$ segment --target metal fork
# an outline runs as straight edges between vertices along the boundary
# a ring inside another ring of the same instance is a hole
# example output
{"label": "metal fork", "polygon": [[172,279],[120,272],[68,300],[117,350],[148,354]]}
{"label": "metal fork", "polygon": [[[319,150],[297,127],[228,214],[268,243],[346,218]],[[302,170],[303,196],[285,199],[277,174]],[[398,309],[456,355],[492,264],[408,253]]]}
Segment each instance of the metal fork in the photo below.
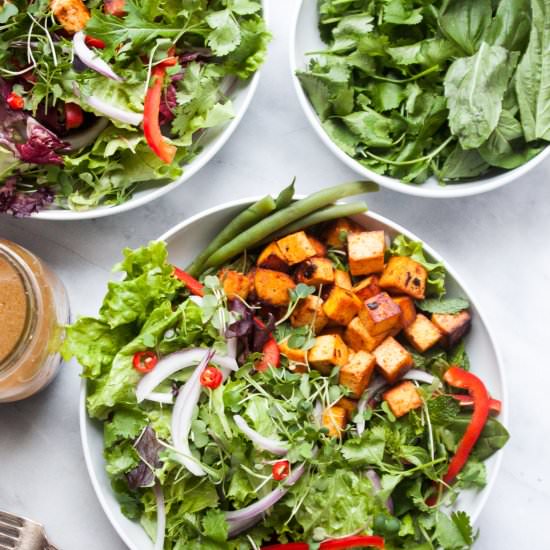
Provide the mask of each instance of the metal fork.
{"label": "metal fork", "polygon": [[6,512],[0,510],[0,550],[57,550],[56,547],[49,543],[42,525],[29,519]]}

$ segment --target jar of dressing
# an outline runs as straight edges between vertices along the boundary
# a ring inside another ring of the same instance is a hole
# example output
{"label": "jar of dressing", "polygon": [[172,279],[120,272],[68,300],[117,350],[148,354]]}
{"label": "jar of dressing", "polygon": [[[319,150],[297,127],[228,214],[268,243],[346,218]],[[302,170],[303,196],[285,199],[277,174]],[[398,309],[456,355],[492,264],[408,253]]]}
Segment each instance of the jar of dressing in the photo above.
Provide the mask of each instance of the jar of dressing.
{"label": "jar of dressing", "polygon": [[66,291],[60,279],[34,254],[12,242],[0,238],[0,403],[21,400],[34,394],[45,387],[57,374],[61,361],[59,350],[63,336],[63,327],[69,320],[69,307]]}

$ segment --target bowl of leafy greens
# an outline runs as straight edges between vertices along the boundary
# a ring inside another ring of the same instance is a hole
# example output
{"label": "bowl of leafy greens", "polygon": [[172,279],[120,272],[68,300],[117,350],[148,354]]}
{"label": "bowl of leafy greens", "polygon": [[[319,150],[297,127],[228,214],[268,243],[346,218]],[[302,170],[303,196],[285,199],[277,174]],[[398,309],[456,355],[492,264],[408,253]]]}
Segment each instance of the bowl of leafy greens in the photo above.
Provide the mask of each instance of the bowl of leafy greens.
{"label": "bowl of leafy greens", "polygon": [[332,204],[339,198],[372,190],[372,185],[356,182],[329,188],[304,198],[292,198],[292,187],[275,198],[245,199],[221,205],[184,221],[147,246],[126,252],[116,270],[126,272],[123,278],[111,283],[97,317],[82,317],[68,329],[64,357],[75,356],[83,367],[80,413],[81,434],[88,471],[99,500],[118,533],[132,550],[195,549],[243,550],[250,548],[322,548],[470,548],[475,537],[472,528],[496,479],[507,434],[507,392],[497,350],[475,299],[437,253],[396,223],[366,210],[364,202]]}
{"label": "bowl of leafy greens", "polygon": [[295,88],[304,112],[321,139],[338,158],[363,176],[395,191],[426,197],[453,197],[477,194],[497,188],[525,174],[550,154],[550,106],[547,29],[550,22],[550,11],[545,3],[527,0],[407,2],[402,0],[380,1],[302,0],[297,8],[290,48],[291,66]]}
{"label": "bowl of leafy greens", "polygon": [[161,3],[144,0],[108,0],[86,3],[82,0],[56,0],[29,3],[15,0],[0,4],[0,211],[20,217],[29,215],[48,220],[75,220],[110,215],[140,206],[164,194],[189,179],[209,161],[234,132],[252,99],[270,38],[261,1]]}

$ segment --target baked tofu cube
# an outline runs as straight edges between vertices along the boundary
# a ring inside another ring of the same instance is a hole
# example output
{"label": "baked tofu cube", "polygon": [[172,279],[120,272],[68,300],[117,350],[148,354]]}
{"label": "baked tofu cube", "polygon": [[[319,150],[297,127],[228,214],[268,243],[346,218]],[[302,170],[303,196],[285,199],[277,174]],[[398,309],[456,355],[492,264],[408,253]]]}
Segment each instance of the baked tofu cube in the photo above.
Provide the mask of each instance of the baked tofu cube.
{"label": "baked tofu cube", "polygon": [[222,283],[224,291],[228,298],[234,298],[238,296],[244,300],[247,299],[250,289],[250,280],[248,276],[240,272],[224,269],[219,272],[219,278]]}
{"label": "baked tofu cube", "polygon": [[394,327],[399,326],[401,313],[400,308],[385,291],[368,299],[364,303],[364,307],[360,308],[359,315],[361,320],[367,328],[370,333],[375,336],[392,330]]}
{"label": "baked tofu cube", "polygon": [[431,319],[433,324],[443,333],[442,344],[445,347],[451,347],[457,344],[460,340],[468,331],[471,325],[471,314],[466,310],[465,310],[455,314],[440,314],[434,313]]}
{"label": "baked tofu cube", "polygon": [[262,268],[285,272],[285,273],[289,271],[289,267],[279,247],[276,242],[272,242],[261,252],[257,260],[256,265]]}
{"label": "baked tofu cube", "polygon": [[90,12],[82,0],[50,0],[49,4],[52,12],[55,18],[66,31],[70,33],[75,33],[84,29],[90,17]]}
{"label": "baked tofu cube", "polygon": [[369,332],[359,317],[357,315],[348,325],[344,334],[344,342],[356,352],[363,350],[370,352],[374,350],[387,336],[387,332],[380,335],[374,336]]}
{"label": "baked tofu cube", "polygon": [[342,432],[345,428],[347,423],[347,412],[342,406],[334,405],[326,408],[323,412],[322,417],[322,425],[327,428],[330,436],[333,437],[340,437]]}
{"label": "baked tofu cube", "polygon": [[291,277],[284,273],[277,271],[260,268],[255,270],[254,279],[254,286],[258,300],[274,306],[286,306],[290,300],[290,290],[295,289],[295,284]]}
{"label": "baked tofu cube", "polygon": [[311,366],[323,374],[329,374],[334,366],[344,366],[348,361],[349,352],[346,345],[340,336],[336,335],[323,335],[315,338],[315,343],[308,353],[308,361]]}
{"label": "baked tofu cube", "polygon": [[291,234],[278,240],[277,244],[285,260],[289,265],[293,265],[302,262],[307,259],[316,255],[315,247],[312,244],[304,231],[299,231],[299,232]]}
{"label": "baked tofu cube", "polygon": [[353,276],[366,275],[382,272],[384,267],[385,236],[383,231],[364,232],[348,234],[348,256],[350,271]]}
{"label": "baked tofu cube", "polygon": [[376,365],[376,358],[372,354],[365,351],[359,351],[350,355],[348,362],[340,369],[339,376],[339,383],[349,389],[352,397],[359,399],[368,385],[370,381],[373,372]]}
{"label": "baked tofu cube", "polygon": [[393,383],[409,369],[413,366],[413,357],[396,339],[389,335],[373,352],[378,366],[381,373],[388,382]]}
{"label": "baked tofu cube", "polygon": [[427,271],[422,265],[408,257],[394,256],[388,262],[384,270],[380,279],[379,286],[389,291],[401,294],[406,294],[416,299],[423,299],[425,296],[425,291],[427,276]]}
{"label": "baked tofu cube", "polygon": [[300,264],[295,275],[297,282],[300,282],[309,285],[317,286],[321,284],[332,284],[334,281],[334,270],[332,262],[328,258],[320,257],[313,257]]}
{"label": "baked tofu cube", "polygon": [[410,381],[404,381],[384,393],[383,396],[394,416],[398,418],[403,416],[409,412],[422,406],[422,399],[415,385]]}
{"label": "baked tofu cube", "polygon": [[316,253],[316,256],[320,256],[321,257],[326,256],[327,252],[327,249],[325,245],[320,241],[314,237],[308,234],[308,238],[311,244],[314,248]]}
{"label": "baked tofu cube", "polygon": [[398,296],[392,298],[395,303],[400,307],[401,311],[400,324],[402,328],[406,328],[411,325],[414,321],[417,314],[415,305],[413,301],[410,297],[406,296]]}
{"label": "baked tofu cube", "polygon": [[442,334],[435,324],[433,324],[425,315],[418,313],[415,320],[409,327],[407,327],[404,331],[406,337],[410,344],[419,352],[424,352],[437,344],[441,340]]}
{"label": "baked tofu cube", "polygon": [[334,275],[334,285],[348,290],[352,290],[352,285],[351,278],[348,272],[341,270],[335,270]]}
{"label": "baked tofu cube", "polygon": [[345,409],[347,416],[347,420],[351,419],[355,415],[357,408],[358,404],[356,400],[346,397],[342,397],[337,403],[337,405]]}
{"label": "baked tofu cube", "polygon": [[364,301],[382,292],[378,284],[379,278],[377,275],[371,275],[358,283],[352,287],[352,291],[363,301]]}
{"label": "baked tofu cube", "polygon": [[362,307],[361,301],[349,290],[344,289],[340,287],[334,286],[331,291],[327,299],[323,305],[324,312],[331,321],[341,325],[348,325],[357,314]]}
{"label": "baked tofu cube", "polygon": [[315,334],[320,333],[329,321],[323,309],[323,300],[317,296],[310,295],[300,301],[292,314],[290,318],[291,325],[294,327],[314,325],[313,326]]}
{"label": "baked tofu cube", "polygon": [[286,339],[278,344],[280,352],[284,355],[291,361],[302,363],[307,363],[307,351],[302,349],[294,348],[290,348]]}
{"label": "baked tofu cube", "polygon": [[348,234],[361,231],[361,227],[357,224],[346,218],[341,218],[330,223],[325,230],[323,234],[324,241],[326,242],[329,247],[339,249],[345,249],[347,241]]}

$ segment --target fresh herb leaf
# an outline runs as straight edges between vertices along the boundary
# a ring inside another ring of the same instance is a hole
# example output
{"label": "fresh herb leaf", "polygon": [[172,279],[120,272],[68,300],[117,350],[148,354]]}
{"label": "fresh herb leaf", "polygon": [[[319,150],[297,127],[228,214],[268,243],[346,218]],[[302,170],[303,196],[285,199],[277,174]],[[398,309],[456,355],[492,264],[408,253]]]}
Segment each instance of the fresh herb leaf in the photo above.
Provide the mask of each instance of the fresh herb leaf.
{"label": "fresh herb leaf", "polygon": [[425,312],[432,313],[446,313],[451,314],[460,312],[470,307],[468,300],[461,298],[444,298],[440,299],[426,299],[415,302],[418,308]]}

